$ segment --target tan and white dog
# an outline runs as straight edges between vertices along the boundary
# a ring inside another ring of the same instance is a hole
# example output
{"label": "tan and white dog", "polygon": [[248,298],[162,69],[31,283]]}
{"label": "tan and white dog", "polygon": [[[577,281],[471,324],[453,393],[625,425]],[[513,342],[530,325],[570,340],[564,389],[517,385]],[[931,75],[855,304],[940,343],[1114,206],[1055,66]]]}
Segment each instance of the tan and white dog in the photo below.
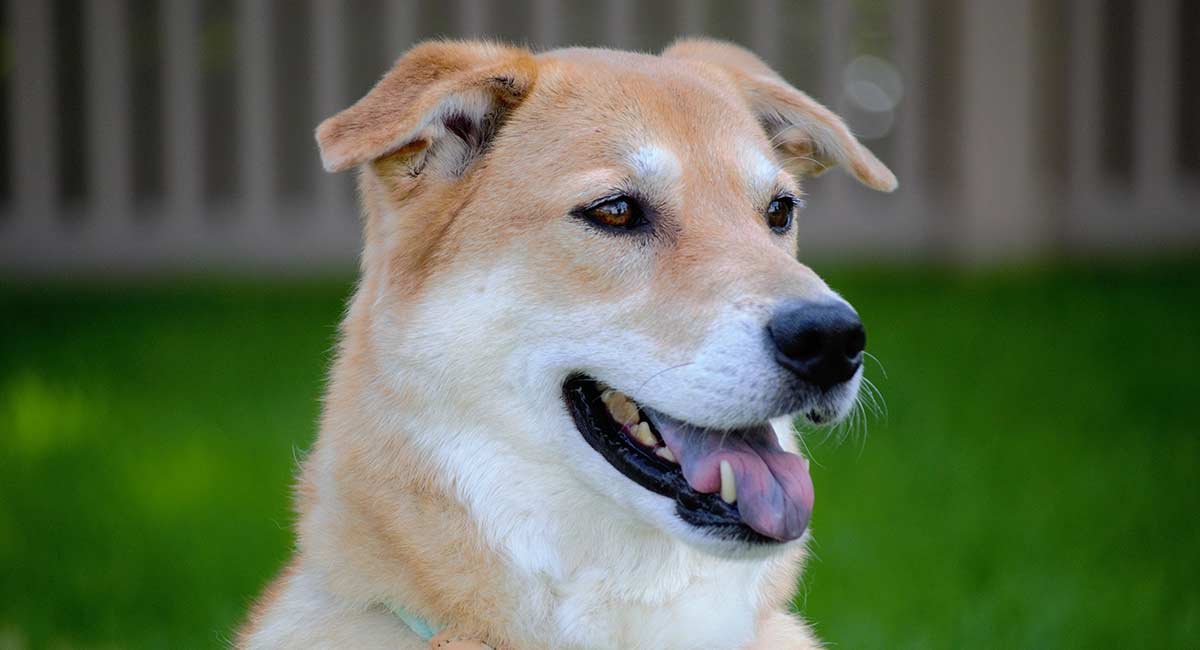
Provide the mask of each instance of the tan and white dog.
{"label": "tan and white dog", "polygon": [[362,100],[321,124],[316,134],[327,171],[357,170],[366,217],[361,279],[345,318],[316,446],[305,460],[298,488],[298,542],[295,557],[257,603],[238,639],[241,647],[423,648],[428,646],[398,612],[498,648],[813,648],[819,643],[787,609],[800,572],[813,496],[807,461],[798,456],[792,416],[830,422],[846,414],[858,392],[865,335],[854,311],[796,258],[799,178],[841,164],[866,186],[890,192],[896,179],[833,115],[739,46],[686,39],[657,56],[596,49],[568,49],[539,53],[482,42],[431,42],[412,48]]}

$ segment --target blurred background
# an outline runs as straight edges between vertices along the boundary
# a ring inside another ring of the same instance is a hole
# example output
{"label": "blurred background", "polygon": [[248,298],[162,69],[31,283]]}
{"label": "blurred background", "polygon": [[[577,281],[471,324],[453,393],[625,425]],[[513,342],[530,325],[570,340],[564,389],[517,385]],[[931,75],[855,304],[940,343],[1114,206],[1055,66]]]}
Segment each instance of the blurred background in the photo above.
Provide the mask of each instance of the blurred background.
{"label": "blurred background", "polygon": [[487,36],[541,48],[580,44],[658,51],[680,34],[709,34],[750,46],[798,86],[839,112],[902,180],[894,196],[872,195],[836,172],[808,182],[809,206],[801,216],[801,254],[860,310],[871,334],[868,375],[883,395],[838,429],[806,431],[818,493],[813,552],[796,604],[833,648],[1196,647],[1200,636],[1200,422],[1195,410],[1200,339],[1200,3],[1184,0],[852,0],[654,1],[112,0],[5,0],[0,21],[0,648],[207,647],[226,645],[244,610],[291,549],[289,487],[296,461],[311,444],[338,318],[354,277],[360,230],[349,177],[322,174],[311,134],[317,122],[360,97],[404,49],[425,38]]}

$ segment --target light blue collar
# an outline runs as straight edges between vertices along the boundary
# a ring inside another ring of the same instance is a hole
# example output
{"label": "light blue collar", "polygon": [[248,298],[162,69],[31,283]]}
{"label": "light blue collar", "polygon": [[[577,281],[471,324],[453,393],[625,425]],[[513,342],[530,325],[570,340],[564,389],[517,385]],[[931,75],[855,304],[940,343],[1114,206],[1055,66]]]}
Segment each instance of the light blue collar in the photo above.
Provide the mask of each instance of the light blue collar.
{"label": "light blue collar", "polygon": [[387,606],[389,610],[399,618],[416,634],[423,640],[427,641],[433,638],[440,629],[429,622],[398,605],[389,602]]}

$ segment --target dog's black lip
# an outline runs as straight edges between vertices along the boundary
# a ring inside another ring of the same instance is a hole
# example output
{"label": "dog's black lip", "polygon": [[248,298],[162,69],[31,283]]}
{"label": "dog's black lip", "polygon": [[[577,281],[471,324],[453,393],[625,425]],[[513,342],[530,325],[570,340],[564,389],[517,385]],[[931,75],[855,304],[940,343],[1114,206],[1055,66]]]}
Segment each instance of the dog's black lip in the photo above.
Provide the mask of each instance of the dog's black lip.
{"label": "dog's black lip", "polygon": [[[778,540],[762,535],[742,522],[735,504],[728,504],[717,495],[697,492],[687,482],[679,466],[661,459],[628,440],[618,429],[600,399],[601,391],[596,381],[582,374],[576,374],[568,378],[563,386],[565,403],[582,437],[611,465],[626,477],[646,489],[675,500],[677,514],[682,520],[719,538],[754,544],[779,544]],[[606,424],[610,426],[608,432],[601,428]]]}

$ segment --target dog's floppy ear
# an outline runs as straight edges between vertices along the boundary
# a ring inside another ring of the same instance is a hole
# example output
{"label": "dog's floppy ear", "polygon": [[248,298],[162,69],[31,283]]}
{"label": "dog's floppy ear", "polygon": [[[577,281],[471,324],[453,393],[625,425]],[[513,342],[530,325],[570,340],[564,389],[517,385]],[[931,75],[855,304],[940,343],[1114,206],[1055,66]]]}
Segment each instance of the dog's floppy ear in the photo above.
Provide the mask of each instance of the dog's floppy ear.
{"label": "dog's floppy ear", "polygon": [[806,94],[793,87],[759,58],[744,48],[728,43],[705,39],[687,39],[676,42],[663,53],[663,57],[687,59],[718,67],[729,76],[759,119],[772,143],[783,155],[786,166],[797,175],[817,175],[837,164],[844,165],[855,178],[872,189],[889,192],[897,188],[897,181],[893,173],[854,137],[845,124],[838,116]]}
{"label": "dog's floppy ear", "polygon": [[435,41],[419,45],[404,54],[368,94],[352,106],[321,123],[315,132],[325,170],[335,173],[385,157],[403,162],[409,173],[415,175],[431,165],[449,173],[461,173],[473,157],[485,149],[505,111],[516,105],[531,91],[538,69],[529,50],[481,42]]}

